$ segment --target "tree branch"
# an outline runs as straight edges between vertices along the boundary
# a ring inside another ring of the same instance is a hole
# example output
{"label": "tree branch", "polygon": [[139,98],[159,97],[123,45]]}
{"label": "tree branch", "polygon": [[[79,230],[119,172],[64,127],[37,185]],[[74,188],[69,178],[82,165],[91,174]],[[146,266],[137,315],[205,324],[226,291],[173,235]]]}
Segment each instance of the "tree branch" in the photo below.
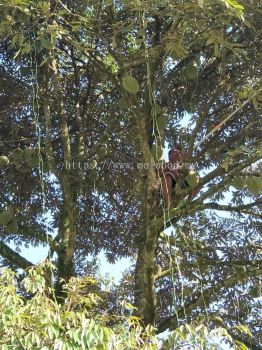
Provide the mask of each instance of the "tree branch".
{"label": "tree branch", "polygon": [[4,242],[0,241],[0,252],[1,256],[8,260],[10,263],[14,264],[19,268],[25,269],[24,270],[33,266],[33,264],[23,257],[21,256],[16,252],[12,249],[6,244]]}
{"label": "tree branch", "polygon": [[[238,107],[229,115],[221,122],[218,124],[206,135],[196,144],[194,148],[196,149],[197,148],[211,136],[214,136],[214,134],[216,131],[221,129],[227,122],[229,120],[234,116],[240,111],[244,108],[243,107],[250,103],[250,100],[258,94],[258,92],[257,92],[251,96],[250,99],[248,99],[244,102]],[[259,91],[260,93],[260,90]]]}
{"label": "tree branch", "polygon": [[176,202],[176,207],[172,208],[162,215],[156,218],[153,223],[157,231],[161,232],[175,223],[172,221],[177,221],[184,215],[191,215],[200,210],[205,209],[204,201],[212,196],[217,192],[224,188],[231,183],[232,179],[241,171],[250,165],[261,159],[261,156],[256,154],[255,156],[250,157],[241,163],[229,170],[227,174],[223,168],[219,167],[215,169],[205,176],[201,181],[201,188],[209,182],[220,176],[223,179],[216,184],[215,184],[210,188],[205,191],[202,195],[195,200],[191,202],[187,202],[183,200],[177,203]]}
{"label": "tree branch", "polygon": [[175,329],[178,325],[178,319],[182,317],[186,314],[189,314],[194,308],[203,306],[203,305],[207,306],[214,301],[214,297],[222,288],[226,288],[233,287],[242,279],[249,277],[249,272],[252,272],[252,276],[258,276],[262,274],[262,268],[247,267],[245,272],[242,273],[241,276],[237,275],[234,275],[225,280],[221,280],[216,284],[204,290],[193,298],[191,301],[184,305],[184,307],[177,311],[176,315],[171,316],[162,322],[157,328],[157,333],[161,333],[168,329]]}
{"label": "tree branch", "polygon": [[[204,266],[259,266],[262,264],[262,260],[240,260],[224,261],[216,259],[212,259],[203,257],[202,256],[201,263]],[[178,272],[177,267],[176,269],[176,265],[174,262],[172,269],[170,268],[159,273],[155,275],[155,281],[168,275],[173,271],[174,272]],[[187,263],[187,266],[199,269],[199,261],[196,262],[191,262]]]}
{"label": "tree branch", "polygon": [[261,204],[262,204],[262,200],[258,200],[258,201],[247,204],[239,205],[240,206],[222,205],[218,204],[214,202],[207,203],[202,206],[203,209],[212,209],[222,211],[226,211],[237,212],[245,214],[249,214],[255,216],[262,217],[262,214],[252,211],[246,210],[252,208]]}

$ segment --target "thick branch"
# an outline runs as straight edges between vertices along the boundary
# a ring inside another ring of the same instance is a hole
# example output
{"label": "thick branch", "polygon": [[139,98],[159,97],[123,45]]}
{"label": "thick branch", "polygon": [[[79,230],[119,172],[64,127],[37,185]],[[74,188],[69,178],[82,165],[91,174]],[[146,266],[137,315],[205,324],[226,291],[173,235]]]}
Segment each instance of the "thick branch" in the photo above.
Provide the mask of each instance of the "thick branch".
{"label": "thick branch", "polygon": [[42,101],[43,105],[44,115],[45,130],[46,136],[46,148],[48,164],[50,166],[50,170],[55,174],[58,179],[60,174],[59,174],[53,154],[53,150],[51,132],[52,127],[51,122],[51,117],[49,99],[47,91],[48,91],[48,80],[46,77],[46,83],[45,90],[43,93]]}
{"label": "thick branch", "polygon": [[202,206],[203,209],[212,209],[222,211],[226,211],[235,212],[252,215],[255,216],[262,217],[262,214],[253,211],[247,210],[249,209],[262,204],[262,200],[258,200],[258,201],[247,204],[239,205],[240,206],[222,205],[218,204],[214,202],[207,203]]}
{"label": "thick branch", "polygon": [[13,250],[6,244],[5,243],[0,241],[0,254],[11,263],[16,265],[19,268],[25,269],[24,270],[33,266],[33,264]]}
{"label": "thick branch", "polygon": [[[262,264],[262,260],[239,260],[225,261],[214,259],[213,259],[202,257],[201,260],[201,264],[203,264],[203,266],[233,266],[231,267],[238,266],[261,266]],[[177,266],[175,262],[172,268],[162,271],[156,275],[155,276],[155,280],[157,280],[166,276],[170,275],[171,271],[174,273],[174,272],[178,272]],[[199,269],[200,262],[199,260],[196,262],[187,262],[186,266]]]}
{"label": "thick branch", "polygon": [[[212,136],[213,137],[216,131],[220,130],[224,125],[225,124],[240,111],[249,103],[250,103],[250,99],[248,99],[237,108],[221,122],[214,127],[207,135],[205,135],[203,139],[202,139],[196,144],[194,148],[196,149],[198,147],[210,137]],[[250,97],[253,98],[257,93]]]}
{"label": "thick branch", "polygon": [[75,246],[76,229],[75,224],[75,207],[73,199],[70,166],[68,170],[67,164],[71,164],[72,158],[70,138],[63,98],[59,81],[57,62],[54,58],[52,62],[54,89],[57,105],[57,110],[61,127],[60,132],[62,143],[64,166],[61,172],[61,186],[63,199],[62,208],[60,215],[59,232],[61,239],[61,241],[58,253],[58,264],[59,276],[57,289],[58,293],[61,291],[60,279],[67,280],[73,275],[73,257]]}

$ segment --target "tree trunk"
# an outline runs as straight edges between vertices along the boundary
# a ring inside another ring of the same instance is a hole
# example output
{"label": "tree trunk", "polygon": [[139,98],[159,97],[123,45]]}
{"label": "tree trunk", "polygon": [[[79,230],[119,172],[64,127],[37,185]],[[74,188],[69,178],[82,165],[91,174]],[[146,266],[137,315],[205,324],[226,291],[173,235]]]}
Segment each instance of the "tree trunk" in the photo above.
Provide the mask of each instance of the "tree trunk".
{"label": "tree trunk", "polygon": [[73,276],[73,258],[75,246],[76,229],[75,222],[75,217],[74,204],[71,189],[70,182],[67,174],[62,174],[62,185],[63,201],[61,210],[59,230],[60,244],[58,251],[58,284],[61,288],[62,283],[61,282],[62,279],[68,281],[71,276]]}
{"label": "tree trunk", "polygon": [[59,74],[56,62],[54,58],[52,63],[54,90],[56,102],[56,108],[60,124],[60,135],[62,143],[63,159],[62,169],[60,173],[60,182],[62,194],[62,202],[60,215],[59,230],[58,234],[60,241],[60,245],[57,253],[58,255],[58,266],[57,295],[61,294],[63,283],[68,281],[71,276],[73,276],[73,260],[75,245],[76,229],[75,205],[74,201],[72,181],[73,177],[71,166],[72,166],[72,158],[70,138],[67,120],[66,112],[64,108],[64,103],[59,81]]}
{"label": "tree trunk", "polygon": [[[145,324],[150,324],[154,325],[156,316],[156,296],[154,284],[154,260],[157,243],[157,232],[154,228],[154,222],[157,212],[157,198],[156,194],[159,187],[159,182],[157,174],[154,167],[154,160],[149,147],[149,136],[147,132],[145,118],[140,117],[138,121],[138,129],[145,167],[146,167],[144,175],[146,182],[143,188],[141,188],[141,206],[142,220],[141,235],[142,237],[138,249],[138,254],[135,272],[135,305],[138,309],[137,314],[142,319]],[[145,182],[143,178],[143,184]]]}

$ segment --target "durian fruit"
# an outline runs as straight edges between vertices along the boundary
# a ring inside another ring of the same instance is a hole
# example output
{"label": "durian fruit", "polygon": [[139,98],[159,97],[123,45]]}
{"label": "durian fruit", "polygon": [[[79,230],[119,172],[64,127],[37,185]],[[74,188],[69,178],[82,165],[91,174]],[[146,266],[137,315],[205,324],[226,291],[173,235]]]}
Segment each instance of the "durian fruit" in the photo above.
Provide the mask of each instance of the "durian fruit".
{"label": "durian fruit", "polygon": [[6,228],[9,234],[10,233],[17,233],[18,229],[18,225],[16,219],[13,217],[11,221],[7,224]]}
{"label": "durian fruit", "polygon": [[155,115],[160,115],[162,112],[161,106],[157,103],[153,103],[155,104],[152,106],[151,114],[152,116]]}
{"label": "durian fruit", "polygon": [[262,284],[258,282],[256,284],[251,287],[250,294],[253,298],[257,298],[261,297],[262,293]]}
{"label": "durian fruit", "polygon": [[38,167],[39,163],[39,158],[38,153],[36,149],[37,148],[31,147],[27,147],[24,152],[25,156],[25,160],[29,167],[33,168]]}
{"label": "durian fruit", "polygon": [[123,96],[119,98],[118,103],[119,108],[124,109],[122,110],[127,110],[129,107],[129,103],[127,99]]}
{"label": "durian fruit", "polygon": [[42,168],[43,172],[44,173],[48,173],[50,170],[49,164],[47,160],[44,160],[43,163],[43,170]]}
{"label": "durian fruit", "polygon": [[261,193],[262,189],[262,182],[261,178],[255,176],[251,176],[250,178],[249,176],[246,182],[247,188],[249,192],[256,196],[257,196]]}
{"label": "durian fruit", "polygon": [[3,168],[8,166],[9,164],[9,158],[5,156],[0,156],[0,168]]}
{"label": "durian fruit", "polygon": [[97,154],[100,159],[101,159],[105,158],[108,152],[106,145],[100,145],[97,150]]}
{"label": "durian fruit", "polygon": [[192,80],[196,79],[198,75],[198,71],[196,66],[192,63],[189,64],[184,68],[183,73],[186,79]]}
{"label": "durian fruit", "polygon": [[178,182],[177,181],[175,188],[175,193],[176,195],[180,195],[182,192],[182,187],[180,183]]}
{"label": "durian fruit", "polygon": [[199,181],[199,177],[195,171],[189,171],[189,172],[186,177],[186,180],[189,185],[191,188],[195,188],[198,185]]}
{"label": "durian fruit", "polygon": [[99,182],[96,186],[96,190],[97,190],[99,194],[100,192],[100,194],[105,192],[106,190],[106,186],[104,182],[99,181]]}
{"label": "durian fruit", "polygon": [[134,94],[138,93],[139,91],[139,84],[137,80],[133,77],[131,75],[127,75],[122,78],[122,82],[124,89],[128,91],[129,93]]}
{"label": "durian fruit", "polygon": [[157,120],[157,126],[160,130],[161,131],[165,129],[167,127],[168,123],[168,116],[162,115],[158,117]]}
{"label": "durian fruit", "polygon": [[153,157],[155,161],[156,162],[160,161],[163,157],[163,148],[161,144],[156,145],[158,146],[154,145],[152,146],[151,151]]}
{"label": "durian fruit", "polygon": [[0,224],[5,225],[9,224],[9,221],[10,223],[13,217],[13,213],[12,209],[8,209],[3,211],[0,213]]}
{"label": "durian fruit", "polygon": [[14,150],[12,154],[14,160],[16,161],[20,161],[24,159],[24,152],[21,148],[18,148],[14,149]]}
{"label": "durian fruit", "polygon": [[94,182],[98,181],[99,179],[99,174],[97,170],[95,169],[90,169],[88,176],[91,181]]}
{"label": "durian fruit", "polygon": [[242,190],[245,186],[245,178],[242,176],[236,176],[233,180],[231,184],[234,187],[238,190]]}

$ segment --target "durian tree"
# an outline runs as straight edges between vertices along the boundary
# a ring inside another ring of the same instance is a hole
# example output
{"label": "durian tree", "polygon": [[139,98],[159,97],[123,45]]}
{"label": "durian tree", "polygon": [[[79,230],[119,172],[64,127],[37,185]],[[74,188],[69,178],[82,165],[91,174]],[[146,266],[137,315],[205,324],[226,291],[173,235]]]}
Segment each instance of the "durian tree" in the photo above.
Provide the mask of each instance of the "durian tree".
{"label": "durian tree", "polygon": [[[212,328],[223,326],[234,345],[260,350],[258,319],[261,261],[260,235],[261,231],[261,115],[262,92],[261,87],[261,6],[259,1],[147,1],[51,1],[1,0],[1,97],[2,102],[1,125],[1,231],[0,254],[5,266],[25,269],[31,266],[30,257],[25,258],[9,247],[11,240],[18,248],[21,243],[34,246],[49,245],[48,257],[58,266],[54,281],[57,296],[64,298],[62,285],[72,277],[87,274],[87,254],[97,255],[103,249],[110,263],[124,256],[132,258],[134,263],[123,277],[119,292],[124,293],[136,307],[134,311],[144,325],[154,325],[158,334],[168,329],[177,333],[181,326],[205,324]],[[187,200],[188,190],[175,193],[172,207],[167,209],[161,195],[161,183],[156,166],[163,161],[163,149],[178,143],[184,148],[187,163],[194,164],[197,172],[187,174],[188,183],[193,189],[200,174],[200,193],[192,200]],[[46,215],[53,219],[46,223]]]}

